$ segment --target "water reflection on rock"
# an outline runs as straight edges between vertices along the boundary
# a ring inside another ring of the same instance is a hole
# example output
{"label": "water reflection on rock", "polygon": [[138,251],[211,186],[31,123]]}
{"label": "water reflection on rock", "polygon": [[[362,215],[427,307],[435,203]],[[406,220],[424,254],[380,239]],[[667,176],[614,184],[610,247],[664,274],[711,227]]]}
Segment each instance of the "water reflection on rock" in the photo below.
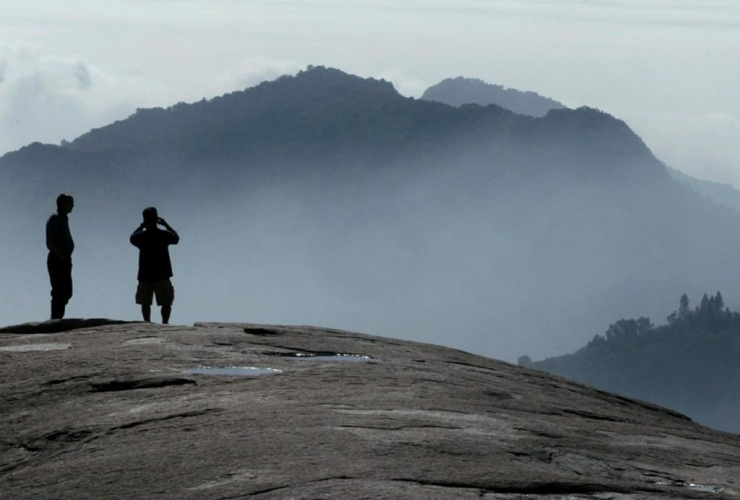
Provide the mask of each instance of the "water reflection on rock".
{"label": "water reflection on rock", "polygon": [[67,343],[39,343],[35,344],[29,344],[8,346],[0,347],[0,351],[11,352],[21,352],[42,351],[63,350],[71,348],[71,344]]}
{"label": "water reflection on rock", "polygon": [[268,355],[279,357],[299,359],[303,360],[323,362],[378,362],[379,360],[369,356],[354,354],[330,353],[301,353],[297,352],[295,353],[271,353]]}
{"label": "water reflection on rock", "polygon": [[213,375],[224,376],[259,376],[263,375],[280,373],[283,371],[272,368],[247,367],[241,366],[230,366],[228,367],[198,367],[185,370],[186,373],[191,374]]}

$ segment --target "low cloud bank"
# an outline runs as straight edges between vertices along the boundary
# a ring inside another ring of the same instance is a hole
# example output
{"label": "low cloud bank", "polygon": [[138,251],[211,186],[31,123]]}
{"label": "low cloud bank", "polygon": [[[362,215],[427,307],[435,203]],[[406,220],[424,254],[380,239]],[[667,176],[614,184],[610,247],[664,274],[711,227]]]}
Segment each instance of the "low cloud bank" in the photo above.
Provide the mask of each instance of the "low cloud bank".
{"label": "low cloud bank", "polygon": [[[127,117],[139,107],[152,107],[169,106],[181,100],[189,100],[182,92],[189,93],[187,84],[181,89],[172,89],[152,75],[139,72],[120,73],[94,65],[79,55],[56,53],[45,47],[23,43],[0,44],[0,155],[35,142],[58,144],[63,140],[71,140],[93,129]],[[250,87],[286,74],[294,74],[304,67],[302,63],[278,60],[265,57],[251,57],[236,62],[219,75],[214,75],[208,88],[201,87],[200,97],[210,98],[225,93]]]}
{"label": "low cloud bank", "polygon": [[89,63],[79,56],[54,54],[42,47],[19,43],[11,44],[0,44],[0,154],[17,149],[32,142],[58,143],[64,139],[69,140],[89,130],[126,117],[140,104],[149,104],[156,96],[156,84],[139,77],[111,74]]}

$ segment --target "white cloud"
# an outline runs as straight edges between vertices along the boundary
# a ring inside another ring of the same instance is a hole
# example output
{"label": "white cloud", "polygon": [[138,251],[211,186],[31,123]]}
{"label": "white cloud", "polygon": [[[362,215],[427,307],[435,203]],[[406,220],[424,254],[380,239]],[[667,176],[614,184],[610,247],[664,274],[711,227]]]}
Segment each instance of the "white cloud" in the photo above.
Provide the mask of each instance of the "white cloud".
{"label": "white cloud", "polygon": [[91,129],[128,116],[138,106],[153,105],[166,94],[161,86],[148,79],[131,75],[113,75],[87,62],[80,55],[56,54],[41,46],[22,43],[0,44],[0,154],[13,150],[36,141],[51,143],[59,143],[61,139],[71,139]]}
{"label": "white cloud", "polygon": [[165,107],[180,101],[192,101],[250,87],[285,74],[295,74],[307,65],[298,62],[258,56],[245,58],[233,64],[214,78],[197,82],[189,81],[176,85],[159,80],[145,70],[108,70],[90,63],[82,56],[56,53],[43,46],[24,43],[0,43],[0,155],[37,141],[57,144],[63,139],[70,140],[90,130],[127,117],[139,107]]}
{"label": "white cloud", "polygon": [[423,93],[430,85],[419,79],[410,76],[398,70],[390,69],[382,72],[375,78],[381,78],[392,82],[397,91],[404,96],[419,98]]}

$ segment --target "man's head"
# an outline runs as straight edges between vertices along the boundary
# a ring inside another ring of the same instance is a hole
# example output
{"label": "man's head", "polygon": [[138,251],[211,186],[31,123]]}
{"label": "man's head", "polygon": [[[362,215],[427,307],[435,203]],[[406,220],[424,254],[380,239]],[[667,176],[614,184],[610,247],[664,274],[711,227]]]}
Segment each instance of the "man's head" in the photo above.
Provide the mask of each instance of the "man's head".
{"label": "man's head", "polygon": [[74,200],[71,194],[63,193],[58,196],[56,201],[57,205],[57,211],[60,215],[64,215],[68,214],[73,211],[74,204]]}
{"label": "man's head", "polygon": [[142,213],[143,217],[143,221],[145,225],[150,226],[156,226],[159,219],[158,213],[156,207],[149,207],[144,209]]}

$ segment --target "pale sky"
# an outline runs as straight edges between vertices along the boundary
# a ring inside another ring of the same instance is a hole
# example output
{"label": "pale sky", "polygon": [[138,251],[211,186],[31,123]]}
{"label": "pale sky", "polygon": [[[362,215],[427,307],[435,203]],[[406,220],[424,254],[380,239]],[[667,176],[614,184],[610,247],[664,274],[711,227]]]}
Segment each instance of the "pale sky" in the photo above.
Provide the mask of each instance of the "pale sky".
{"label": "pale sky", "polygon": [[209,98],[304,68],[308,64],[332,66],[357,75],[388,79],[405,95],[418,97],[425,88],[447,77],[464,76],[523,90],[531,90],[573,106],[587,105],[604,110],[626,121],[664,162],[693,176],[740,185],[740,2],[733,0],[379,0],[338,1],[274,0],[94,0],[0,0],[0,155],[34,141],[57,143],[129,115],[138,107],[163,106]]}

